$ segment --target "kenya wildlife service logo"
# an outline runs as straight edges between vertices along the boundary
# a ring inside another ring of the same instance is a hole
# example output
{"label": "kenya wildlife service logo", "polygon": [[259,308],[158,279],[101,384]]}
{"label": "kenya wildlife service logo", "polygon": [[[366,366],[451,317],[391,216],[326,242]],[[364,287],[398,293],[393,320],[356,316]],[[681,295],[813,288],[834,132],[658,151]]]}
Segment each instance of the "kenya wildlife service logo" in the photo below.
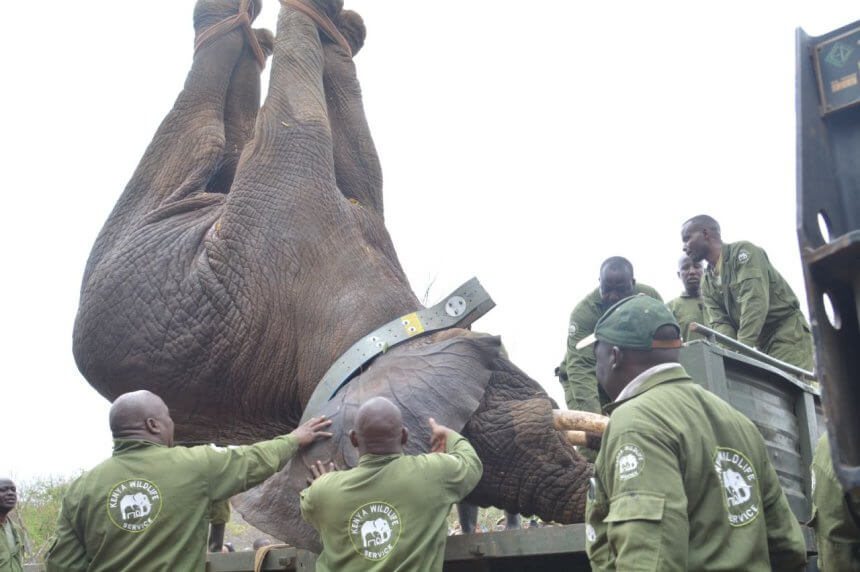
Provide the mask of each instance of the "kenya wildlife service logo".
{"label": "kenya wildlife service logo", "polygon": [[644,468],[645,460],[644,454],[638,446],[631,444],[623,444],[616,455],[616,461],[617,477],[623,481],[639,476]]}
{"label": "kenya wildlife service logo", "polygon": [[730,525],[736,527],[744,526],[754,521],[761,511],[760,494],[757,481],[757,476],[752,465],[743,453],[729,448],[716,448],[714,467],[722,487]]}
{"label": "kenya wildlife service logo", "polygon": [[361,506],[353,513],[349,520],[349,534],[355,549],[358,553],[368,560],[377,561],[383,560],[391,553],[400,537],[402,523],[398,511],[392,506],[383,502],[372,502]]}
{"label": "kenya wildlife service logo", "polygon": [[114,486],[110,491],[107,498],[107,512],[112,523],[120,529],[133,533],[141,532],[149,527],[159,516],[162,506],[162,498],[157,486],[152,482],[142,479],[129,479]]}

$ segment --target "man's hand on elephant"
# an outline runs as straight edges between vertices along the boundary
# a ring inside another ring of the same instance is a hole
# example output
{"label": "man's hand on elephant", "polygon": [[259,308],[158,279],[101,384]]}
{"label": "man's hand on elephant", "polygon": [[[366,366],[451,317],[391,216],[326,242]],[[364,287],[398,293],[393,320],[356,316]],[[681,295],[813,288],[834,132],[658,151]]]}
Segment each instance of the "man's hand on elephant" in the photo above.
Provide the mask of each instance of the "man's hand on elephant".
{"label": "man's hand on elephant", "polygon": [[446,452],[447,444],[447,436],[453,430],[443,425],[437,424],[433,418],[429,418],[429,422],[431,429],[431,437],[430,441],[431,447],[431,451],[435,453],[442,453]]}
{"label": "man's hand on elephant", "polygon": [[297,440],[300,447],[304,447],[321,438],[330,438],[333,434],[323,430],[330,426],[332,421],[325,418],[325,416],[321,416],[312,418],[298,427],[291,433]]}
{"label": "man's hand on elephant", "polygon": [[334,472],[338,470],[336,466],[332,461],[325,465],[321,461],[317,460],[308,467],[312,476],[307,478],[307,484],[310,485],[321,476],[328,473]]}

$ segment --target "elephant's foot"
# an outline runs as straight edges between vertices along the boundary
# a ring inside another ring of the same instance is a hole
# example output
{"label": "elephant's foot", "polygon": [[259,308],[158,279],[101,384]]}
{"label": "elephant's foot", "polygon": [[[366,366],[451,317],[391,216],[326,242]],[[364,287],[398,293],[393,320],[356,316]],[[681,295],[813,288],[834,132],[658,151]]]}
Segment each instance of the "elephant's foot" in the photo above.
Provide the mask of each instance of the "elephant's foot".
{"label": "elephant's foot", "polygon": [[270,30],[263,28],[253,30],[255,37],[265,56],[268,57],[273,55],[275,38],[274,34]]}
{"label": "elephant's foot", "polygon": [[198,36],[213,26],[240,14],[240,10],[244,10],[249,19],[249,23],[253,22],[259,14],[262,7],[262,0],[198,0],[195,6],[193,19],[195,31]]}
{"label": "elephant's foot", "polygon": [[195,52],[216,41],[220,38],[237,30],[241,30],[249,47],[256,58],[261,70],[265,65],[267,57],[271,54],[271,49],[268,54],[259,42],[258,34],[251,28],[251,24],[258,14],[260,6],[260,0],[240,0],[236,1],[216,0],[198,0],[194,17],[196,35],[195,44]]}
{"label": "elephant's foot", "polygon": [[295,4],[302,4],[322,15],[324,15],[330,19],[334,20],[343,9],[344,4],[344,0],[279,0],[283,3],[292,5]]}
{"label": "elephant's foot", "polygon": [[[281,0],[282,4],[289,6],[309,17],[316,25],[321,34],[321,40],[328,40],[338,45],[350,56],[354,54],[351,43],[344,35],[335,22],[342,14],[343,0]],[[363,44],[363,37],[361,43]]]}
{"label": "elephant's foot", "polygon": [[346,39],[349,44],[353,57],[362,48],[366,37],[366,28],[363,20],[359,14],[350,10],[343,10],[337,16],[334,22],[337,28]]}

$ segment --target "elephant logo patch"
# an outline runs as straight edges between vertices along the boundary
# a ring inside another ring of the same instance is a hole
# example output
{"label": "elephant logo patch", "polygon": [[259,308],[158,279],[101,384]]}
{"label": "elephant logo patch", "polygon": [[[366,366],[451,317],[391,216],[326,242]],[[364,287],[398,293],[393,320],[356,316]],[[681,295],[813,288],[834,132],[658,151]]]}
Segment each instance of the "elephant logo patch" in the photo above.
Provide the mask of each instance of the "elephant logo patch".
{"label": "elephant logo patch", "polygon": [[723,490],[730,525],[735,527],[744,526],[754,521],[761,511],[761,505],[760,496],[755,469],[743,453],[729,448],[716,448],[714,467]]}
{"label": "elephant logo patch", "polygon": [[354,549],[365,558],[372,561],[381,561],[390,555],[400,537],[402,521],[399,514],[395,508],[389,504],[377,501],[365,504],[358,508],[349,519],[349,533]]}
{"label": "elephant logo patch", "polygon": [[738,255],[738,262],[742,264],[746,263],[749,259],[749,253],[742,249]]}
{"label": "elephant logo patch", "polygon": [[616,467],[617,477],[623,481],[639,476],[644,468],[645,460],[644,454],[638,446],[631,444],[626,444],[621,446],[616,456]]}
{"label": "elephant logo patch", "polygon": [[126,531],[135,533],[145,531],[158,517],[162,507],[162,499],[158,487],[152,482],[142,479],[130,479],[113,486],[107,497],[107,512],[112,523],[119,528]]}

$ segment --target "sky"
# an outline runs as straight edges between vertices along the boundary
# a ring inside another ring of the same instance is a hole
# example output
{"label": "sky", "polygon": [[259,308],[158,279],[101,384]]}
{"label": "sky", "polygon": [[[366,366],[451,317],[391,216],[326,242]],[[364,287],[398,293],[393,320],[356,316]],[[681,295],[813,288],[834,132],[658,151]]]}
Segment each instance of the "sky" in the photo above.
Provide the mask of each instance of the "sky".
{"label": "sky", "polygon": [[[365,46],[356,58],[367,114],[385,174],[385,220],[415,293],[434,304],[472,276],[478,277],[498,305],[474,329],[501,335],[513,361],[563,403],[553,370],[564,355],[570,309],[596,286],[600,261],[621,254],[633,262],[637,279],[657,288],[667,300],[681,293],[676,271],[682,221],[705,211],[720,220],[726,241],[749,240],[763,247],[806,305],[795,228],[794,36],[797,25],[816,36],[860,19],[856,1],[704,2],[517,2],[505,0],[347,0],[345,5],[363,15],[369,32]],[[192,0],[10,2],[0,43],[4,57],[2,108],[3,206],[3,327],[0,332],[3,383],[0,392],[0,473],[25,481],[44,475],[70,475],[109,456],[108,405],[80,376],[71,354],[71,336],[84,266],[93,242],[153,134],[181,88],[193,54]],[[256,25],[274,29],[278,2],[267,0]],[[419,213],[434,223],[418,230],[411,223]]]}

